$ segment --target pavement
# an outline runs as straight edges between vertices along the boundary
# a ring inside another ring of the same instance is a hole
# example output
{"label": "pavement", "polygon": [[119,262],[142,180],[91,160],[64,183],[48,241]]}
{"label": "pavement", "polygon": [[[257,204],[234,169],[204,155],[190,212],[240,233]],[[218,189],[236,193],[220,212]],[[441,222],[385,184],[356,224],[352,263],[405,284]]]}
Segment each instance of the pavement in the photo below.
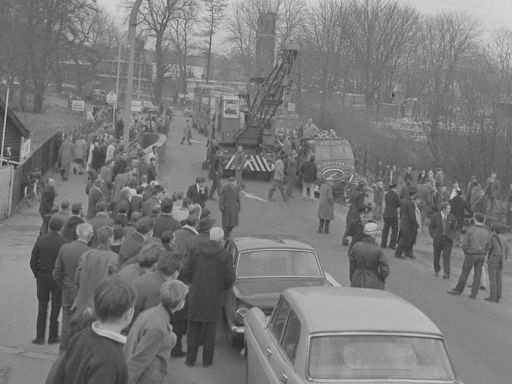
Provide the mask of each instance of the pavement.
{"label": "pavement", "polygon": [[[488,294],[481,291],[476,300],[469,299],[466,292],[460,297],[453,297],[445,293],[456,284],[463,257],[461,250],[455,247],[452,258],[452,276],[449,281],[434,277],[432,263],[432,242],[426,234],[419,237],[415,250],[416,260],[396,260],[391,250],[385,250],[391,266],[391,273],[386,283],[386,288],[410,301],[431,318],[443,332],[455,367],[466,384],[510,384],[510,349],[512,342],[510,327],[512,323],[512,277],[508,274],[504,276],[504,297],[498,305],[482,301]],[[35,322],[37,307],[35,281],[29,267],[30,252],[37,236],[41,220],[36,207],[26,207],[16,215],[0,223],[0,243],[3,251],[0,259],[0,384],[22,384],[43,383],[57,352],[58,346],[35,346],[29,342],[35,335]],[[344,219],[347,207],[336,206],[336,220],[332,222],[330,235],[316,233],[316,202],[302,199],[298,190],[294,199],[284,202],[276,195],[276,202],[270,203],[264,199],[271,184],[249,177],[245,182],[247,190],[242,197],[242,209],[239,226],[234,231],[233,236],[260,233],[284,233],[293,234],[311,244],[318,250],[323,268],[343,285],[349,285],[346,248],[340,246],[341,236],[345,228]],[[239,349],[228,346],[225,326],[220,322],[217,334],[217,345],[214,365],[209,368],[187,368],[181,359],[172,359],[167,383],[192,384],[227,384],[243,382],[245,375],[244,363]],[[183,120],[178,115],[172,124],[167,147],[167,161],[161,168],[162,182],[169,191],[184,190],[200,175],[206,176],[207,172],[200,169],[205,153],[204,138],[195,131],[193,145],[179,145]],[[86,202],[85,188],[86,176],[73,176],[66,183],[56,174],[55,179],[59,194],[57,201],[64,199]],[[207,206],[216,220],[221,221],[216,202],[208,202]],[[508,260],[507,270],[512,261]]]}

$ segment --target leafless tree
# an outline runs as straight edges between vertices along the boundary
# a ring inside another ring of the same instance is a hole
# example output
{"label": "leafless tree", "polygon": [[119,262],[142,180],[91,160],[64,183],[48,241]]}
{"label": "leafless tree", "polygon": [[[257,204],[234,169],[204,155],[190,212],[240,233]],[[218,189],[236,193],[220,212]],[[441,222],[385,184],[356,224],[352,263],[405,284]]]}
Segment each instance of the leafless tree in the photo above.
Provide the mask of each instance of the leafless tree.
{"label": "leafless tree", "polygon": [[224,17],[225,10],[227,6],[227,0],[201,0],[205,9],[205,15],[203,21],[206,26],[205,36],[206,35],[208,39],[207,57],[206,80],[208,84],[211,75],[212,49],[213,36],[214,36],[218,29],[220,22]]}
{"label": "leafless tree", "polygon": [[168,35],[171,42],[172,50],[176,59],[175,63],[177,67],[179,82],[178,90],[182,93],[186,93],[187,67],[187,59],[189,54],[191,34],[195,23],[197,19],[198,6],[197,1],[193,0],[184,1],[180,9],[176,14],[176,17],[170,22]]}
{"label": "leafless tree", "polygon": [[495,31],[489,48],[490,54],[496,62],[499,67],[500,75],[500,87],[501,97],[506,98],[512,96],[512,29],[502,28]]}
{"label": "leafless tree", "polygon": [[410,7],[401,5],[397,2],[385,0],[352,0],[351,5],[351,19],[347,35],[350,43],[350,47],[355,60],[358,76],[362,84],[362,93],[364,93],[367,106],[373,105],[377,95],[384,83],[392,77],[407,46],[411,41],[416,32],[418,17],[417,11]]}

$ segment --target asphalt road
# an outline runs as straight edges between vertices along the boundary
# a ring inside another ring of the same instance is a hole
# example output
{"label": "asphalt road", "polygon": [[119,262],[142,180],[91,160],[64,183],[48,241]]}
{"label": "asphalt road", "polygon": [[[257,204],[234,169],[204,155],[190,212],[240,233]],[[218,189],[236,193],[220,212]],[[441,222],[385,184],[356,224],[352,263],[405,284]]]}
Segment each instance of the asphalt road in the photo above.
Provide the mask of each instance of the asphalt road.
{"label": "asphalt road", "polygon": [[[395,260],[389,251],[391,274],[387,281],[387,289],[405,298],[426,313],[444,333],[456,369],[466,384],[512,384],[512,371],[510,367],[512,346],[512,289],[505,290],[505,299],[498,305],[484,301],[485,292],[480,292],[476,300],[468,299],[468,291],[459,297],[450,296],[445,292],[456,284],[457,272],[449,282],[434,277],[430,266],[428,241],[420,240],[424,251],[416,250],[417,260]],[[35,283],[28,267],[28,262],[40,221],[36,211],[30,211],[6,220],[0,228],[0,241],[2,253],[0,257],[0,383],[4,383],[3,376],[8,371],[10,377],[9,384],[23,384],[42,383],[57,353],[57,346],[34,346],[29,341],[34,337],[36,312]],[[274,195],[276,202],[263,201],[271,185],[267,181],[245,180],[250,197],[243,197],[240,226],[234,230],[233,235],[256,234],[293,234],[315,246],[319,252],[323,267],[343,285],[348,285],[348,271],[347,248],[340,246],[341,234],[344,229],[345,208],[336,207],[337,219],[332,223],[330,235],[317,234],[316,203],[302,199],[297,189],[295,198],[285,203],[278,194]],[[217,347],[213,366],[204,369],[200,364],[193,368],[186,367],[183,359],[172,360],[167,384],[240,384],[244,382],[244,362],[238,349],[228,345],[224,325],[220,323],[217,335]],[[163,182],[169,191],[185,190],[200,175],[208,175],[200,168],[205,153],[204,138],[195,132],[193,145],[179,145],[183,120],[178,116],[173,122],[167,147],[167,160],[161,171]],[[85,177],[74,177],[65,184],[56,178],[61,197],[84,200]],[[216,202],[208,202],[207,206],[219,222],[220,216]],[[510,286],[510,279],[505,282]]]}
{"label": "asphalt road", "polygon": [[[476,300],[468,299],[469,289],[459,298],[445,293],[456,284],[457,275],[447,281],[435,277],[428,264],[419,260],[398,260],[393,258],[391,252],[387,250],[392,272],[387,282],[387,289],[401,296],[415,305],[429,316],[443,332],[455,367],[465,384],[511,384],[510,352],[512,348],[512,312],[510,308],[510,298],[503,300],[503,304],[496,305],[482,300],[488,293],[480,292]],[[243,197],[239,227],[234,230],[233,235],[260,234],[293,234],[315,246],[319,252],[323,267],[343,285],[349,285],[348,272],[347,247],[340,247],[341,234],[345,227],[344,221],[338,218],[332,224],[330,234],[317,234],[316,203],[304,200],[297,189],[294,199],[283,202],[278,190],[274,197],[277,202],[260,201],[266,198],[270,183],[255,179],[246,179],[247,192],[253,195]],[[244,382],[244,362],[239,354],[239,350],[227,344],[225,328],[221,323],[217,335],[217,347],[214,365],[210,368],[187,368],[180,359],[174,362],[168,383],[194,383],[231,384]],[[205,151],[204,138],[195,131],[193,145],[178,145],[181,129],[179,116],[173,125],[167,150],[168,162],[162,171],[166,185],[170,190],[182,189],[191,184],[198,175],[206,176],[208,172],[200,170]],[[207,206],[219,222],[220,216],[216,202],[208,202]],[[416,250],[418,258],[428,258],[428,252]],[[341,207],[336,207],[338,216],[343,218],[346,211]]]}

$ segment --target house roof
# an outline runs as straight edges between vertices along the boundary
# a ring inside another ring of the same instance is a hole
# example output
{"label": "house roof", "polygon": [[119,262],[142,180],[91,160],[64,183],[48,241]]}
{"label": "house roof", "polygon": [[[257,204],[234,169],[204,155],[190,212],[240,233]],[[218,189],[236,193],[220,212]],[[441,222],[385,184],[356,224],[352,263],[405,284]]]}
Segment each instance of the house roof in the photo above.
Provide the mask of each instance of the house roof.
{"label": "house roof", "polygon": [[[31,136],[31,132],[26,128],[15,113],[11,108],[8,108],[8,118],[24,138],[28,138]],[[5,101],[1,96],[0,99],[0,108],[2,111],[2,124],[3,122],[3,118],[6,105]]]}

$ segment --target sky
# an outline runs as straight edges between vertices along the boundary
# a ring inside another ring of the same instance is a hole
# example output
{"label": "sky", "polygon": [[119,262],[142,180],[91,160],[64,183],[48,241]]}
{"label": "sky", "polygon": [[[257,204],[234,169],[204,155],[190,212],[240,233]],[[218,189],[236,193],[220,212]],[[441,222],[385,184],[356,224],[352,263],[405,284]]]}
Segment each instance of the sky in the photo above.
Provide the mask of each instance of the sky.
{"label": "sky", "polygon": [[[500,27],[507,27],[512,28],[512,0],[403,0],[403,2],[411,5],[423,13],[430,14],[445,10],[451,11],[452,10],[465,12],[481,21],[483,29],[488,32]],[[115,15],[120,15],[119,4],[125,4],[127,0],[98,0],[98,2],[111,13]],[[317,4],[324,0],[305,0],[311,4]]]}

